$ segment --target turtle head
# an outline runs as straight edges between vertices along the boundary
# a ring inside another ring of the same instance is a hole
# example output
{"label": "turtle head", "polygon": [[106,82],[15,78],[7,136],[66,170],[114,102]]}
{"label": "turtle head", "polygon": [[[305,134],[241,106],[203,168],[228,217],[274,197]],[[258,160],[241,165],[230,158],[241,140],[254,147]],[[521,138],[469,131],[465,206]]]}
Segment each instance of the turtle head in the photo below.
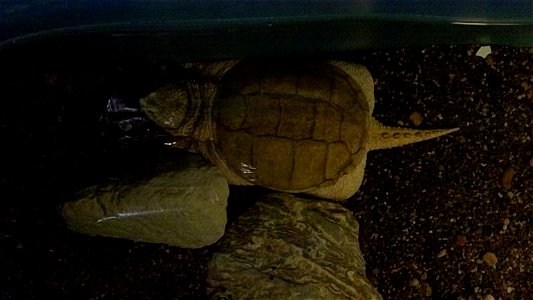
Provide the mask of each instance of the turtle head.
{"label": "turtle head", "polygon": [[197,85],[193,83],[186,83],[179,85],[167,85],[153,92],[140,100],[140,105],[143,112],[153,121],[163,129],[175,136],[188,137],[192,137],[199,124],[199,118],[202,118],[201,104],[203,100],[200,93]]}

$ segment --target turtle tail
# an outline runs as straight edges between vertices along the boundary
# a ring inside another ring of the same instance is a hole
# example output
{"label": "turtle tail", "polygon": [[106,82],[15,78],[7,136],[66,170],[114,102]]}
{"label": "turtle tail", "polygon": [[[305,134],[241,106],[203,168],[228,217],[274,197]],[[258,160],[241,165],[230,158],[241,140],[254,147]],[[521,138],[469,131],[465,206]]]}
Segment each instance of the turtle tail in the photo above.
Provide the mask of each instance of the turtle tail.
{"label": "turtle tail", "polygon": [[448,129],[426,130],[411,129],[407,128],[385,126],[375,119],[371,117],[369,127],[369,145],[368,150],[372,150],[383,149],[402,146],[408,144],[419,142],[431,139],[457,131],[459,128]]}

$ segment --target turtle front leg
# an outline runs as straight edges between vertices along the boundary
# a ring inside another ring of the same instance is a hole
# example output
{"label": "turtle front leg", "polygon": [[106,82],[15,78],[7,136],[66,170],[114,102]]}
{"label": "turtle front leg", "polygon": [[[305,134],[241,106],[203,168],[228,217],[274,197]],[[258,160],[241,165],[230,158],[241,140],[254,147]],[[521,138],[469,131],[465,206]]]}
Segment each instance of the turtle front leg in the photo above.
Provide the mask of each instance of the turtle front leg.
{"label": "turtle front leg", "polygon": [[255,176],[253,173],[253,168],[245,164],[242,164],[242,174],[237,174],[231,170],[223,159],[218,152],[216,145],[215,147],[214,141],[207,141],[199,144],[199,150],[204,157],[217,167],[228,181],[229,185],[242,185],[240,186],[254,185],[253,181]]}
{"label": "turtle front leg", "polygon": [[184,64],[185,69],[195,70],[205,77],[214,79],[217,81],[221,79],[225,74],[228,71],[237,64],[240,60],[227,60],[223,61],[220,61],[212,63],[188,63]]}

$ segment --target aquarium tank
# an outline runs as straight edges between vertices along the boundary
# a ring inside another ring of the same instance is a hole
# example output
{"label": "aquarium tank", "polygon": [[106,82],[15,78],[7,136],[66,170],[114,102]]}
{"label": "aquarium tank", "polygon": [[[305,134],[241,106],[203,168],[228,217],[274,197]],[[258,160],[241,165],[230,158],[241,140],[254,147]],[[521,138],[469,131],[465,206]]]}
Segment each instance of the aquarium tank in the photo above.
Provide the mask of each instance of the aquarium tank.
{"label": "aquarium tank", "polygon": [[533,293],[533,207],[531,192],[533,184],[532,120],[533,96],[533,6],[530,0],[431,0],[291,1],[269,0],[115,0],[47,1],[3,0],[0,4],[0,266],[0,299],[263,299],[529,299]]}

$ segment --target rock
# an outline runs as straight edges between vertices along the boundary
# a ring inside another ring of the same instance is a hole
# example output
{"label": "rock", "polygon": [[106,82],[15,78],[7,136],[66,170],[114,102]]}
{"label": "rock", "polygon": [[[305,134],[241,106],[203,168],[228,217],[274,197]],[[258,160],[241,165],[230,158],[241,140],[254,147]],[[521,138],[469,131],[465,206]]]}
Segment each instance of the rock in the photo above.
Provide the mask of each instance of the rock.
{"label": "rock", "polygon": [[418,126],[422,124],[423,119],[422,115],[418,112],[414,111],[409,117],[413,124],[413,125]]}
{"label": "rock", "polygon": [[458,235],[456,238],[456,245],[460,247],[462,247],[466,245],[467,241],[467,237],[464,235]]}
{"label": "rock", "polygon": [[205,166],[190,166],[184,169],[159,173],[150,178],[127,183],[112,183],[90,187],[81,192],[81,196],[78,201],[68,202],[61,207],[61,212],[70,229],[86,234],[122,238],[138,241],[167,244],[185,248],[199,248],[216,242],[224,233],[226,222],[226,208],[229,191],[227,181],[215,167]]}
{"label": "rock", "polygon": [[494,253],[490,252],[486,252],[483,256],[483,261],[489,266],[494,266],[498,261],[497,257]]}
{"label": "rock", "polygon": [[505,231],[506,231],[510,223],[510,219],[509,218],[505,218],[503,221],[503,223],[502,230]]}
{"label": "rock", "polygon": [[512,186],[512,180],[515,172],[513,168],[509,167],[503,173],[500,179],[500,184],[503,189],[506,190],[510,189]]}
{"label": "rock", "polygon": [[436,257],[439,258],[443,257],[447,255],[447,250],[445,249],[440,250],[437,254]]}
{"label": "rock", "polygon": [[365,263],[359,248],[358,237],[358,224],[350,211],[338,204],[316,200],[308,200],[285,194],[272,194],[261,199],[229,227],[226,234],[218,243],[219,249],[213,256],[209,264],[208,279],[211,295],[216,299],[383,299],[365,277]]}
{"label": "rock", "polygon": [[416,287],[420,285],[420,282],[415,278],[411,279],[409,282],[409,286]]}
{"label": "rock", "polygon": [[428,276],[427,272],[423,272],[421,276],[420,277],[421,280],[427,280]]}
{"label": "rock", "polygon": [[431,297],[432,295],[432,290],[431,286],[427,283],[423,283],[422,286],[422,290],[425,297]]}

